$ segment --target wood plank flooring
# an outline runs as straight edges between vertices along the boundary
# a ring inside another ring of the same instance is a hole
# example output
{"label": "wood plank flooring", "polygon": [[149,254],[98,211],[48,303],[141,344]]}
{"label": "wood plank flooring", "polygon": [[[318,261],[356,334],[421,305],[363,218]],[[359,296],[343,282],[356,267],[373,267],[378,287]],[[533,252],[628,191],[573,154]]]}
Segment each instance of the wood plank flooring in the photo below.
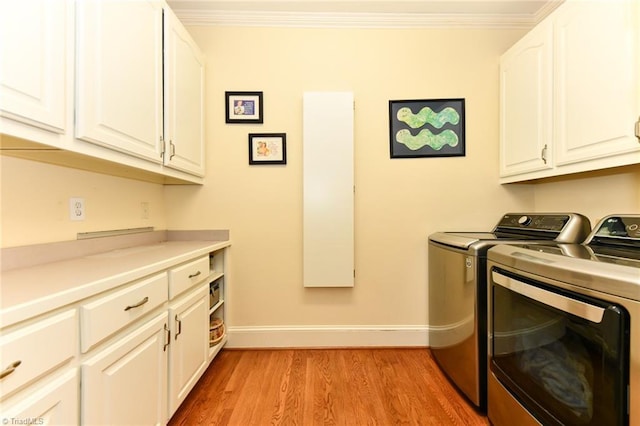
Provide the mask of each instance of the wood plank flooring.
{"label": "wood plank flooring", "polygon": [[224,350],[219,354],[170,421],[169,425],[227,425],[250,426],[275,425],[342,425],[347,426],[370,425],[490,425],[485,415],[479,415],[452,385],[438,368],[428,348],[400,348],[396,349],[342,349]]}

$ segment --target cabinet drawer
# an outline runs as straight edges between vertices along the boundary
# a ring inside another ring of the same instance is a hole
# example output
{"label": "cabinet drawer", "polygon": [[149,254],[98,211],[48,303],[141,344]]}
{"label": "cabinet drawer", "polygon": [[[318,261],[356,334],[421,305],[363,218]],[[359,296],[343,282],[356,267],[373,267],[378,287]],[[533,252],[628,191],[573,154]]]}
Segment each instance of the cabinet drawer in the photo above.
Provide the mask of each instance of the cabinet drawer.
{"label": "cabinet drawer", "polygon": [[81,327],[81,349],[83,353],[112,334],[164,303],[167,299],[167,275],[162,273],[128,286],[123,289],[104,296],[96,300],[82,305],[80,309]]}
{"label": "cabinet drawer", "polygon": [[169,299],[173,299],[177,295],[190,288],[194,285],[204,280],[209,274],[209,256],[204,256],[196,260],[175,268],[169,271]]}
{"label": "cabinet drawer", "polygon": [[27,394],[18,395],[11,400],[2,403],[2,424],[25,424],[38,425],[42,424],[55,425],[79,425],[79,376],[77,367],[69,368],[61,375],[55,375],[55,379],[51,380],[45,379],[30,387]]}
{"label": "cabinet drawer", "polygon": [[12,332],[0,336],[0,370],[4,376],[0,381],[0,394],[2,398],[23,387],[72,359],[77,351],[77,317],[76,310],[72,309],[41,320]]}

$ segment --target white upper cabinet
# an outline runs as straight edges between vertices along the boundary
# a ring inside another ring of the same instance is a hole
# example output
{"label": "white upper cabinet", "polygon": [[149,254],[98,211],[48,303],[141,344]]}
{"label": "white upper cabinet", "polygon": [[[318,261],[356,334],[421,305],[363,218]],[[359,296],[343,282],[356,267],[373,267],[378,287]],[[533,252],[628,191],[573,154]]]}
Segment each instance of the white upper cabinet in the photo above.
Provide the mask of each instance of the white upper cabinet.
{"label": "white upper cabinet", "polygon": [[204,150],[204,57],[189,34],[171,10],[167,8],[164,13],[165,25],[164,29],[165,45],[165,98],[165,151],[164,162],[166,166],[201,176],[205,174]]}
{"label": "white upper cabinet", "polygon": [[[154,182],[179,183],[202,183],[205,172],[204,141],[204,57],[183,26],[163,0],[3,0],[0,4],[0,134],[12,137],[0,138],[3,154],[84,169],[89,162],[99,172],[129,177],[139,171],[137,177]],[[51,146],[62,150],[51,153]]]}
{"label": "white upper cabinet", "polygon": [[162,4],[158,1],[109,1],[85,0],[77,3],[77,48],[76,134],[77,138],[158,163],[162,162],[162,25]]}
{"label": "white upper cabinet", "polygon": [[533,30],[501,57],[500,70],[501,97],[500,102],[500,133],[501,137],[500,166],[500,175],[505,176],[550,168],[552,163],[552,151],[549,150],[548,145],[552,138],[552,123],[551,119],[552,109],[552,29],[549,21]]}
{"label": "white upper cabinet", "polygon": [[20,137],[29,137],[13,125],[13,121],[29,124],[37,128],[60,134],[65,133],[68,95],[67,64],[71,52],[69,42],[73,40],[73,28],[69,17],[74,6],[68,1],[32,0],[30,1],[0,1],[0,116],[10,119],[2,121],[0,131]]}
{"label": "white upper cabinet", "polygon": [[640,117],[640,3],[631,1],[591,2],[568,0],[504,54],[501,60],[501,119],[500,174],[502,183],[514,182],[640,163],[640,142],[635,134],[635,127]]}
{"label": "white upper cabinet", "polygon": [[559,11],[555,22],[556,116],[556,164],[561,165],[612,156],[635,151],[640,162],[640,144],[634,133],[634,124],[640,114],[639,68],[640,48],[640,23],[638,2],[626,1],[603,2],[597,1],[586,5],[571,2]]}

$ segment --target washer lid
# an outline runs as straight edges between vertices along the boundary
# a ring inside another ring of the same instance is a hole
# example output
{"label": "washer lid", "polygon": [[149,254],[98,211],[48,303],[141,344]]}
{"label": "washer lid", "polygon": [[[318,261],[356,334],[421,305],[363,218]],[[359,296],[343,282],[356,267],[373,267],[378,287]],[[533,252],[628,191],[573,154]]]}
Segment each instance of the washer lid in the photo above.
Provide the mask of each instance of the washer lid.
{"label": "washer lid", "polygon": [[492,233],[466,233],[462,232],[460,233],[438,232],[429,236],[429,240],[435,242],[446,245],[462,249],[469,249],[470,246],[475,243],[486,237],[496,238]]}

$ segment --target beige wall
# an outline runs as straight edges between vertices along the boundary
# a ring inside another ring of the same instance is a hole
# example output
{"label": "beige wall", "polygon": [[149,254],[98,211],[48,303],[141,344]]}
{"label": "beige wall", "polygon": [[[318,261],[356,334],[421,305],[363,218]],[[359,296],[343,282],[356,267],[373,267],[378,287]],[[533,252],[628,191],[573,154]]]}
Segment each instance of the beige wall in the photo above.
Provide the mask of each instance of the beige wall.
{"label": "beige wall", "polygon": [[[10,247],[76,239],[77,233],[151,226],[158,230],[166,229],[163,186],[62,167],[15,158],[2,156],[0,160],[0,191],[1,206],[0,239],[3,247]],[[69,217],[69,201],[70,197],[84,197],[86,207],[86,221],[71,221]],[[141,202],[149,202],[149,219],[142,219]]]}
{"label": "beige wall", "polygon": [[[504,211],[533,209],[533,191],[530,186],[514,185],[506,187],[498,185],[498,57],[522,33],[518,31],[458,30],[348,30],[267,28],[195,27],[189,29],[208,59],[206,107],[207,112],[208,173],[204,187],[167,187],[167,218],[170,228],[230,228],[233,246],[232,326],[307,325],[426,325],[427,235],[440,230],[485,230],[491,228]],[[353,91],[355,99],[355,241],[356,283],[353,289],[304,289],[302,285],[302,223],[301,108],[303,91]],[[449,158],[389,159],[388,100],[447,98],[466,97],[466,156]],[[224,121],[224,90],[264,91],[264,125],[227,125]],[[248,166],[247,134],[251,132],[287,132],[287,166]]]}
{"label": "beige wall", "polygon": [[537,211],[567,210],[581,213],[589,217],[593,228],[601,218],[610,214],[640,214],[640,165],[626,167],[552,179],[542,181],[534,185],[534,204]]}
{"label": "beige wall", "polygon": [[[609,172],[554,179],[530,185],[498,185],[498,57],[521,33],[516,31],[453,30],[312,30],[197,27],[190,29],[208,58],[207,85],[207,178],[204,186],[163,186],[0,156],[2,247],[75,239],[77,232],[152,226],[158,229],[231,229],[232,253],[230,321],[234,326],[295,325],[426,325],[427,234],[443,230],[488,230],[502,213],[521,210],[554,211],[569,210],[585,213],[594,222],[607,213],[640,212],[640,165]],[[303,289],[302,284],[301,103],[304,90],[351,90],[355,94],[356,266],[358,275],[354,289]],[[388,100],[443,97],[465,97],[467,110],[467,155],[455,158],[389,159],[388,130]],[[226,125],[224,121],[224,90],[263,90],[265,98],[265,123],[261,125]],[[288,136],[288,164],[284,166],[248,166],[247,134],[251,132],[286,132]],[[71,222],[68,218],[68,197],[84,196],[87,206],[87,221]],[[140,202],[150,202],[150,219],[142,220]]]}

